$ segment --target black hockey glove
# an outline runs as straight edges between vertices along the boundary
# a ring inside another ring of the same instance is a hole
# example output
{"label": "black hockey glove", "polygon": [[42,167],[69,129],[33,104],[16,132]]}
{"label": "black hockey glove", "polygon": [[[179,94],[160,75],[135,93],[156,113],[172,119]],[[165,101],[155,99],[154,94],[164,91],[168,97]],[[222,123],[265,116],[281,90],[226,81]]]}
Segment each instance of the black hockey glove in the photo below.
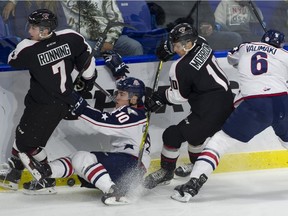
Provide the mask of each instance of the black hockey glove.
{"label": "black hockey glove", "polygon": [[146,111],[155,112],[161,108],[161,107],[165,105],[165,101],[158,92],[156,92],[152,94],[151,97],[147,97],[144,104],[145,106]]}
{"label": "black hockey glove", "polygon": [[175,54],[173,50],[173,46],[170,40],[167,40],[160,44],[160,45],[156,50],[156,54],[159,59],[160,60],[161,60],[165,62],[171,59],[173,56]]}
{"label": "black hockey glove", "polygon": [[113,76],[117,79],[122,77],[126,75],[126,73],[129,73],[128,68],[128,67],[122,60],[121,56],[117,53],[111,50],[103,52],[102,51],[102,55],[105,61],[105,65],[111,70]]}
{"label": "black hockey glove", "polygon": [[81,77],[76,79],[74,82],[74,90],[78,92],[79,94],[83,95],[83,94],[92,90],[96,79],[98,75],[97,71],[95,68],[95,73],[93,77],[87,80],[81,76]]}

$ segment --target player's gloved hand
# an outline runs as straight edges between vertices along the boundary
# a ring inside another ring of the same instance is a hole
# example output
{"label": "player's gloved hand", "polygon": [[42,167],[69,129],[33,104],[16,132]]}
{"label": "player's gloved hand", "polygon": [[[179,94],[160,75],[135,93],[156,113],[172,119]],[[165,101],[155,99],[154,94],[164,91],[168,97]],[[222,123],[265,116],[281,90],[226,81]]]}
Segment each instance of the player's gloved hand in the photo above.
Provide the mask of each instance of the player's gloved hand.
{"label": "player's gloved hand", "polygon": [[155,92],[150,96],[152,97],[147,97],[144,104],[146,111],[155,112],[161,108],[161,107],[165,105],[165,101],[161,96],[159,93]]}
{"label": "player's gloved hand", "polygon": [[71,110],[72,114],[76,114],[74,115],[79,116],[83,113],[84,108],[88,105],[87,101],[78,93],[74,91],[71,93],[74,101],[74,104],[71,105]]}
{"label": "player's gloved hand", "polygon": [[165,62],[171,59],[175,53],[174,54],[173,47],[173,46],[170,40],[169,39],[167,40],[162,43],[161,43],[159,47],[157,47],[156,51],[156,55],[159,59],[160,60],[164,61]]}
{"label": "player's gloved hand", "polygon": [[117,53],[111,50],[109,50],[107,51],[102,52],[102,55],[105,61],[105,65],[111,70],[113,76],[117,79],[125,76],[127,72],[129,74],[128,67],[122,60],[121,56]]}
{"label": "player's gloved hand", "polygon": [[98,73],[96,69],[95,70],[94,76],[89,79],[85,79],[85,78],[81,76],[80,78],[76,78],[76,80],[74,82],[74,90],[81,94],[82,95],[87,92],[91,91],[93,89],[94,83],[98,75]]}

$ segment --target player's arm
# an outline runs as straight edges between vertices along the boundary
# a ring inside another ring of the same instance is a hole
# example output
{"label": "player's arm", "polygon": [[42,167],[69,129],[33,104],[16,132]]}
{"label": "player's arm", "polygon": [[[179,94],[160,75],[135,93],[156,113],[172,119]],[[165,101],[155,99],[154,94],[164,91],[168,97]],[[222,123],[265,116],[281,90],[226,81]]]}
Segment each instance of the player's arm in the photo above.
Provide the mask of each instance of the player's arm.
{"label": "player's arm", "polygon": [[171,76],[170,77],[170,86],[165,92],[165,96],[170,103],[175,104],[181,104],[187,101],[188,101],[189,94],[191,93],[191,85],[190,76],[185,76],[188,74],[184,72],[191,70],[189,63],[181,66],[181,65],[174,63],[175,64],[171,66],[170,72]]}
{"label": "player's arm", "polygon": [[9,54],[8,59],[8,64],[17,69],[22,69],[29,66],[30,59],[29,56],[26,51],[28,50],[30,46],[34,46],[32,45],[38,42],[37,41],[27,40],[29,39],[25,39],[19,43],[13,51]]}
{"label": "player's arm", "polygon": [[[91,127],[97,131],[103,134],[108,135],[120,137],[126,137],[134,128],[138,128],[139,124],[146,125],[146,117],[143,111],[143,114],[129,107],[122,107],[117,109],[110,113],[108,112],[102,112],[94,108],[88,106],[81,112],[82,114],[78,117],[81,119],[89,122]],[[129,113],[128,111],[129,108]]]}
{"label": "player's arm", "polygon": [[239,52],[240,46],[236,47],[229,51],[227,55],[227,60],[229,64],[236,68],[238,67],[239,60],[240,56]]}
{"label": "player's arm", "polygon": [[91,91],[94,85],[94,83],[97,77],[97,72],[95,63],[95,59],[93,56],[91,59],[91,54],[92,50],[90,46],[86,43],[85,39],[81,36],[78,36],[79,43],[75,43],[78,44],[79,48],[77,47],[80,51],[76,57],[75,62],[76,67],[79,72],[83,70],[84,70],[83,74],[82,75],[79,79],[74,82],[75,90],[80,92],[81,93]]}

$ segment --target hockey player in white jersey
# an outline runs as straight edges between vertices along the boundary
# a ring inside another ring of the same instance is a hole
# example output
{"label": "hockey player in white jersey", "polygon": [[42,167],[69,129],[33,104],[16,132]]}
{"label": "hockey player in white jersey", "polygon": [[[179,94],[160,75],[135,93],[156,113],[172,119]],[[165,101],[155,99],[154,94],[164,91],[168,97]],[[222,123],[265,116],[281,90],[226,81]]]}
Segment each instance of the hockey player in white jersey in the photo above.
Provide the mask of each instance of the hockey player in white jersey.
{"label": "hockey player in white jersey", "polygon": [[270,126],[272,127],[279,140],[283,147],[288,148],[288,98],[287,94],[288,68],[288,52],[282,48],[284,41],[284,34],[275,30],[269,30],[263,36],[260,42],[243,43],[229,53],[227,58],[229,63],[238,69],[240,85],[240,91],[238,97],[234,99],[236,108],[231,115],[226,121],[221,130],[214,135],[209,141],[204,149],[200,154],[196,162],[190,175],[191,179],[186,184],[180,185],[175,188],[175,194],[170,197],[181,202],[186,202],[196,195],[203,184],[207,181],[208,177],[216,168],[221,158],[225,152],[237,142],[242,142],[244,147],[252,138]]}
{"label": "hockey player in white jersey", "polygon": [[[79,151],[67,157],[60,158],[44,165],[38,163],[33,158],[29,157],[25,154],[19,154],[23,163],[36,179],[68,177],[74,173],[78,175],[83,187],[97,188],[104,192],[102,199],[103,203],[108,205],[112,204],[125,204],[128,202],[125,196],[128,191],[132,190],[142,179],[150,164],[149,150],[150,146],[150,139],[148,134],[146,141],[141,166],[137,165],[139,150],[146,122],[146,117],[142,99],[145,94],[145,85],[141,80],[131,77],[122,77],[116,81],[117,90],[115,93],[116,106],[113,112],[100,111],[89,106],[83,98],[79,98],[79,106],[72,111],[79,116],[79,121],[87,122],[96,131],[111,137],[112,152],[93,152]],[[124,75],[128,72],[127,67],[118,54],[108,50],[105,54],[106,63],[112,70],[114,77],[118,78]],[[97,139],[94,144],[97,145]]]}

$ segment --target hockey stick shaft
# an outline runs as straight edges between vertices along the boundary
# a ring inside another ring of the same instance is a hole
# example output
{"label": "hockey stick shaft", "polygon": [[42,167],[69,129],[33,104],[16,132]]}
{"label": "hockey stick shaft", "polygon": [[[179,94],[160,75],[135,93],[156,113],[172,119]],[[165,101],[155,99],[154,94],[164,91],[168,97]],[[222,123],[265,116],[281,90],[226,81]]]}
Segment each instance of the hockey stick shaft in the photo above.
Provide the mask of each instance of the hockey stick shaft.
{"label": "hockey stick shaft", "polygon": [[258,21],[266,34],[267,30],[264,23],[259,14],[253,2],[250,0],[249,3],[250,6]]}
{"label": "hockey stick shaft", "polygon": [[116,101],[114,97],[107,91],[98,84],[99,83],[94,82],[94,86],[96,87],[103,93],[112,101],[116,103]]}
{"label": "hockey stick shaft", "polygon": [[[141,166],[142,162],[143,155],[144,153],[144,149],[146,141],[148,134],[148,129],[150,124],[150,120],[151,112],[149,111],[148,110],[147,115],[145,129],[143,134],[142,137],[141,143],[139,147],[138,162],[138,169]],[[160,61],[158,65],[157,70],[156,72],[154,81],[152,90],[152,94],[157,91],[158,88],[158,84],[161,70],[162,70],[163,61]]]}

